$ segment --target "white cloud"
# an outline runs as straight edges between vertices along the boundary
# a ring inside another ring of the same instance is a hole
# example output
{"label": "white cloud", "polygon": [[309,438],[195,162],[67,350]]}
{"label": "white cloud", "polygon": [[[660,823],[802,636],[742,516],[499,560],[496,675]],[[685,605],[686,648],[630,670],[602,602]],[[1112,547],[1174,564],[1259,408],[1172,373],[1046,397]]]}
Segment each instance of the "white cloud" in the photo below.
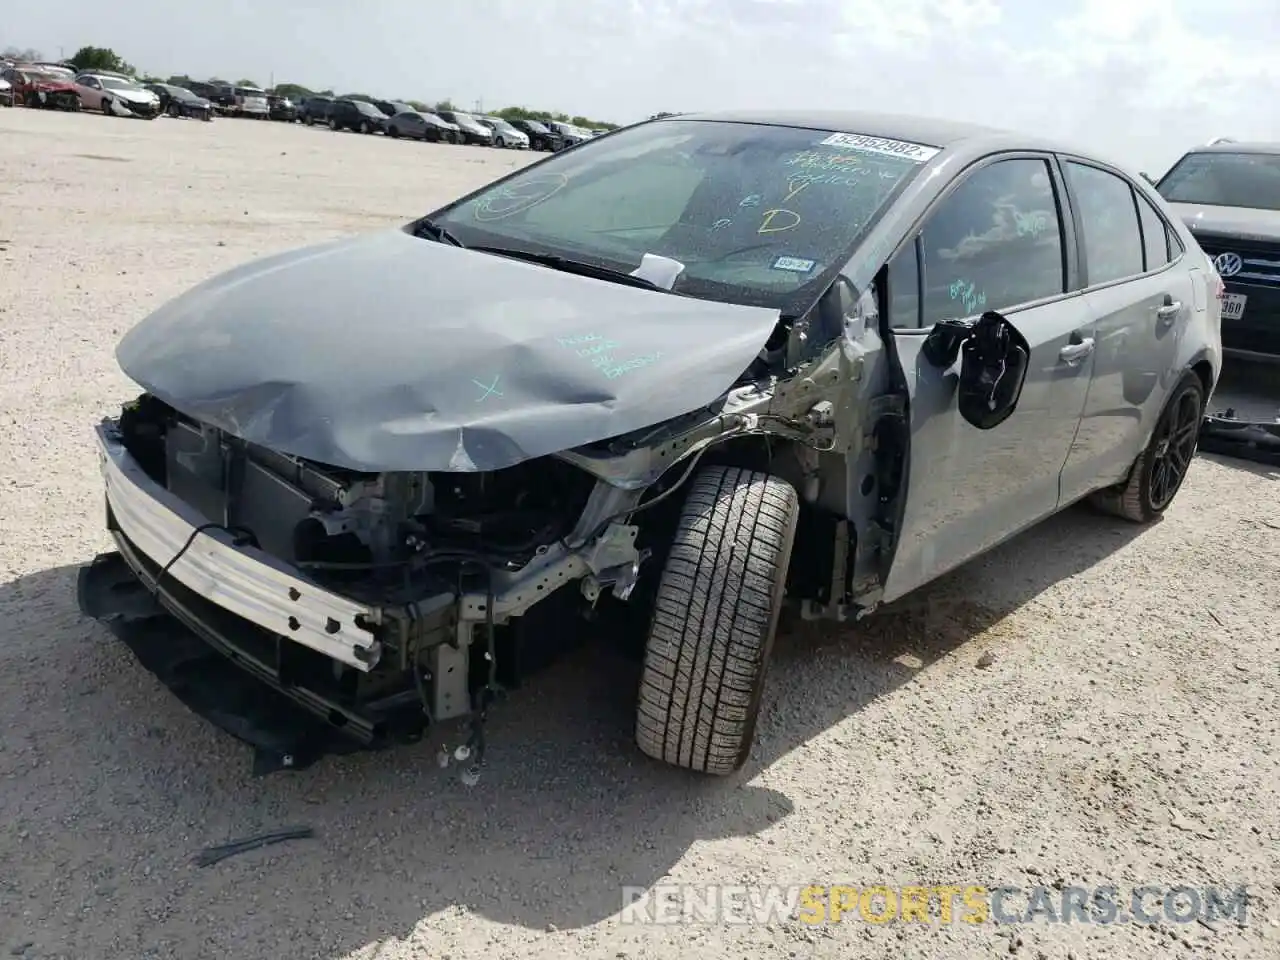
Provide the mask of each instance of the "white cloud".
{"label": "white cloud", "polygon": [[6,40],[69,54],[80,44],[108,45],[153,72],[283,80],[402,98],[545,106],[623,122],[661,110],[804,107],[923,112],[1040,132],[1101,150],[1136,167],[1159,173],[1186,147],[1215,135],[1280,139],[1280,5],[1274,0],[1222,0],[1194,7],[1189,0],[1084,0],[1042,4],[1027,0],[526,0],[472,0],[464,4],[423,4],[405,0],[383,0],[364,9],[334,0],[285,0],[267,5],[235,0],[217,17],[159,0],[119,0],[106,22],[90,0],[62,0],[57,4],[21,4],[5,17]]}

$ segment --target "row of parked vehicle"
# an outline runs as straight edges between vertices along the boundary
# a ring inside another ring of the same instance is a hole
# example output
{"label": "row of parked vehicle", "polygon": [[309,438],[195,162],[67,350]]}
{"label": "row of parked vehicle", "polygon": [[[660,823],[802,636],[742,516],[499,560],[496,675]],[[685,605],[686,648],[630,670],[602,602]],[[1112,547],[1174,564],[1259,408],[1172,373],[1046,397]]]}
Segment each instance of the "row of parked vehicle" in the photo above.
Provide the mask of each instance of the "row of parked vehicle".
{"label": "row of parked vehicle", "polygon": [[381,100],[371,102],[359,99],[311,96],[296,106],[296,120],[307,125],[323,124],[334,130],[349,130],[366,134],[381,133],[390,137],[442,142],[474,144],[503,148],[554,151],[588,140],[602,131],[589,130],[561,121],[507,120],[501,117],[454,110],[421,110],[405,102]]}
{"label": "row of parked vehicle", "polygon": [[68,110],[90,109],[113,115],[152,118],[164,115],[212,121],[217,114],[325,126],[332,129],[418,140],[556,152],[602,133],[559,121],[513,120],[455,110],[420,110],[405,102],[311,96],[298,103],[253,87],[192,81],[184,85],[164,83],[144,84],[125,74],[102,70],[79,72],[60,62],[8,63],[0,72],[0,103]]}

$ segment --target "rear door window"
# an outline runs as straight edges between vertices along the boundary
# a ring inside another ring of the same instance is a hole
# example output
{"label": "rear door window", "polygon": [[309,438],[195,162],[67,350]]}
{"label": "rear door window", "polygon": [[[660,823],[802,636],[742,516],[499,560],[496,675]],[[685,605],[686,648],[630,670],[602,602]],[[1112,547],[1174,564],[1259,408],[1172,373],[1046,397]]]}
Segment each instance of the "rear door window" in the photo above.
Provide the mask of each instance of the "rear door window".
{"label": "rear door window", "polygon": [[1047,159],[1014,158],[993,162],[972,173],[930,214],[921,233],[923,268],[922,326],[931,326],[942,318],[961,318],[1011,307],[1061,294],[1065,291],[1064,246],[1056,192]]}
{"label": "rear door window", "polygon": [[1087,279],[1090,286],[1140,275],[1144,271],[1144,248],[1134,193],[1129,183],[1119,176],[1096,167],[1068,160],[1064,166],[1079,209],[1080,227],[1084,238]]}

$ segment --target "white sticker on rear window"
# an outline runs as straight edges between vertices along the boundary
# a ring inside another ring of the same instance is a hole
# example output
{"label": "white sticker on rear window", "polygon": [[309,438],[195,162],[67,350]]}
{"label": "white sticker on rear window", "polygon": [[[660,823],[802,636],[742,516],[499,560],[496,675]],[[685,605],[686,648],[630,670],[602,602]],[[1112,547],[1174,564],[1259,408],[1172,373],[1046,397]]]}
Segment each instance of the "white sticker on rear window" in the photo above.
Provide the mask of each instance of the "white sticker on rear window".
{"label": "white sticker on rear window", "polygon": [[939,149],[914,143],[870,136],[845,133],[835,133],[820,142],[824,145],[897,157],[919,163],[925,162],[939,153]]}
{"label": "white sticker on rear window", "polygon": [[813,270],[816,264],[816,260],[799,258],[788,256],[778,256],[771,265],[773,269],[802,273],[807,273]]}

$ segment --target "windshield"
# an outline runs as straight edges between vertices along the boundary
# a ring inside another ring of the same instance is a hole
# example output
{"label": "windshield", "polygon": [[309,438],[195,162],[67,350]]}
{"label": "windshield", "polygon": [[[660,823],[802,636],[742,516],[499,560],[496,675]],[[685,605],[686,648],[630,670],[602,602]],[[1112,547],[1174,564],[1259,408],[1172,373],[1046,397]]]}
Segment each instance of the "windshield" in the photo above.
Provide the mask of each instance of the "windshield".
{"label": "windshield", "polygon": [[1160,181],[1158,191],[1168,202],[1280,210],[1280,154],[1214,151],[1187,154]]}
{"label": "windshield", "polygon": [[369,103],[364,101],[353,101],[357,109],[362,113],[373,116],[384,116],[376,107]]}
{"label": "windshield", "polygon": [[235,90],[235,94],[240,97],[265,99],[266,95],[263,90],[253,88],[237,87]]}
{"label": "windshield", "polygon": [[179,87],[164,87],[163,89],[174,99],[189,101],[194,101],[200,99],[190,91]]}
{"label": "windshield", "polygon": [[807,307],[830,281],[894,194],[933,152],[924,147],[811,129],[723,122],[663,121],[637,126],[548,159],[457,204],[432,220],[468,244],[559,256],[627,272],[638,267],[645,253],[676,259],[686,265],[672,290],[691,296],[772,307],[791,314]]}
{"label": "windshield", "polygon": [[98,78],[104,88],[116,90],[133,90],[138,88],[135,85],[113,77],[100,76]]}

